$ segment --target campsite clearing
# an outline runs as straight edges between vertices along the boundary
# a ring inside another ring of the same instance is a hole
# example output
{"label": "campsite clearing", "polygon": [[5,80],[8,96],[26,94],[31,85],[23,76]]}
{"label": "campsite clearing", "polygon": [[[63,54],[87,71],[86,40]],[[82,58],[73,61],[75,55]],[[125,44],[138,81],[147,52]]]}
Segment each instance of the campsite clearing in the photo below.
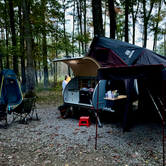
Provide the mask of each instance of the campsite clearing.
{"label": "campsite clearing", "polygon": [[[97,149],[95,151],[95,139],[96,129],[95,118],[91,117],[91,123],[90,127],[82,126],[78,127],[79,121],[77,117],[73,117],[65,119],[61,119],[58,107],[52,104],[47,105],[37,105],[37,109],[40,120],[41,121],[31,120],[28,125],[20,124],[16,121],[6,129],[0,128],[0,165],[7,165],[44,166],[92,166],[96,165],[121,166],[139,166],[154,165],[158,166],[162,165],[162,124],[158,122],[142,121],[135,121],[135,124],[131,132],[122,133],[123,126],[122,122],[112,113],[106,114],[102,117],[109,117],[107,118],[101,118],[103,128],[98,128]],[[9,115],[9,124],[12,119],[12,115]]]}

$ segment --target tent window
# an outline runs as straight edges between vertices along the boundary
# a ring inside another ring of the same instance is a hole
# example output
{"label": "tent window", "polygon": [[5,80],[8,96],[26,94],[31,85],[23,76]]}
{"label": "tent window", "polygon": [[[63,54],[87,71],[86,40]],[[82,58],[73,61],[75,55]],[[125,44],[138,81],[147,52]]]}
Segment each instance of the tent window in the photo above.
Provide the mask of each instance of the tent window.
{"label": "tent window", "polygon": [[108,60],[108,50],[99,49],[97,50],[96,51],[96,60],[99,62],[107,62]]}

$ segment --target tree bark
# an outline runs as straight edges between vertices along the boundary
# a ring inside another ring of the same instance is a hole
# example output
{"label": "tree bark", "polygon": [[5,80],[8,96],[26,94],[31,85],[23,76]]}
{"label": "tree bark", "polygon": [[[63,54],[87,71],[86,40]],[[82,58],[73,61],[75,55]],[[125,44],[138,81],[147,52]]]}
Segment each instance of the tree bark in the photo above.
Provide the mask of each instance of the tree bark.
{"label": "tree bark", "polygon": [[25,67],[25,59],[24,44],[24,36],[23,38],[24,34],[24,29],[22,25],[24,24],[22,24],[23,22],[21,12],[21,6],[19,6],[19,20],[20,34],[20,45],[21,59],[21,78],[22,76],[21,86],[22,92],[25,93],[26,91],[26,82]]}
{"label": "tree bark", "polygon": [[147,32],[148,22],[150,18],[151,13],[153,8],[154,2],[154,0],[151,0],[150,3],[150,8],[148,13],[147,15],[147,11],[146,0],[143,0],[143,7],[144,21],[144,31],[143,35],[144,33],[143,42],[143,47],[147,48],[146,47],[147,43]]}
{"label": "tree bark", "polygon": [[129,4],[129,0],[125,0],[125,42],[128,42],[129,41],[128,36],[128,14]]}
{"label": "tree bark", "polygon": [[86,30],[86,0],[84,0],[84,38],[85,48],[84,52],[85,56],[87,52],[87,46],[86,37],[87,39]]}
{"label": "tree bark", "polygon": [[[80,29],[81,38],[84,38],[83,37],[82,23],[82,10],[81,3],[82,5],[82,0],[80,1],[81,0],[77,0],[77,11],[79,23]],[[81,42],[80,40],[82,47],[82,54],[84,54],[84,44],[82,39],[81,40]]]}
{"label": "tree bark", "polygon": [[161,1],[159,1],[159,4],[157,17],[158,21],[157,19],[155,29],[154,36],[154,40],[153,47],[153,51],[157,50],[156,49],[157,41],[158,30],[159,28],[158,27],[159,23],[159,19],[161,12],[160,14],[161,10]]}
{"label": "tree bark", "polygon": [[7,52],[6,57],[6,65],[5,65],[8,70],[9,68],[9,60],[8,47],[8,28],[7,15],[7,7],[6,0],[5,1],[5,22],[6,36],[6,48]]}
{"label": "tree bark", "polygon": [[102,0],[92,0],[92,7],[93,19],[94,35],[104,36],[103,24],[102,17],[101,1]]}
{"label": "tree bark", "polygon": [[135,12],[134,9],[134,0],[132,0],[132,11],[133,25],[133,39],[132,43],[135,44],[135,26],[137,18],[138,11],[139,7],[139,1],[140,0],[136,1],[136,7],[137,5],[136,10]]}
{"label": "tree bark", "polygon": [[115,10],[114,5],[114,0],[108,0],[109,7],[110,19],[110,38],[116,39],[115,38],[116,24],[115,18],[116,18]]}
{"label": "tree bark", "polygon": [[13,69],[18,77],[18,72],[19,74],[18,69],[18,59],[16,49],[17,43],[16,38],[15,25],[14,14],[13,5],[13,1],[11,0],[9,0],[9,5],[10,11],[9,9],[10,13],[10,21],[12,36],[13,53]]}
{"label": "tree bark", "polygon": [[75,26],[74,22],[75,24],[75,0],[74,0],[74,4],[73,7],[74,5],[73,14],[73,27],[72,40],[72,45],[73,49],[72,54],[74,58],[74,34],[75,30],[74,32]]}
{"label": "tree bark", "polygon": [[33,65],[33,60],[34,62],[32,52],[32,37],[29,18],[27,7],[26,4],[26,0],[23,0],[23,11],[25,18],[24,26],[25,28],[26,39],[27,53],[27,74],[26,81],[27,79],[26,83],[27,81],[26,88],[26,97],[31,97],[35,96],[35,80],[34,76],[35,76]]}
{"label": "tree bark", "polygon": [[43,53],[43,59],[44,73],[44,86],[47,87],[49,82],[48,71],[47,56],[47,48],[46,33],[46,28],[45,15],[46,9],[45,9],[46,7],[45,0],[40,1],[42,2],[43,12],[42,10],[43,14],[42,12],[43,21],[43,25],[42,34],[43,35],[42,39]]}

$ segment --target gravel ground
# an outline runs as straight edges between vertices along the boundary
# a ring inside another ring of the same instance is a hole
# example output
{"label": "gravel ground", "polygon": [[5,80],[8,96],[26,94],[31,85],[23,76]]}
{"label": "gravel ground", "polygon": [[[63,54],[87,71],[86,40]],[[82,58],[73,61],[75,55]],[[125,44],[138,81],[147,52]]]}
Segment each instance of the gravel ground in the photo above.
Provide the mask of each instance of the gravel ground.
{"label": "gravel ground", "polygon": [[42,106],[37,105],[37,110],[40,121],[32,120],[27,124],[19,124],[19,121],[15,121],[14,123],[10,124],[12,120],[12,115],[8,116],[9,125],[7,129],[0,128],[0,166],[38,166],[93,166],[97,165],[112,166],[139,166],[154,165],[158,166],[163,165],[162,152],[163,147],[162,142],[162,124],[157,122],[139,122],[132,128],[132,132],[122,132],[122,123],[120,122],[113,123],[110,121],[102,121],[103,128],[98,128],[97,149],[95,149],[95,141],[96,131],[95,118],[91,117],[91,123],[90,127],[82,126],[78,127],[79,121],[79,117],[72,117],[64,119],[60,118],[60,113],[57,106],[52,105]]}

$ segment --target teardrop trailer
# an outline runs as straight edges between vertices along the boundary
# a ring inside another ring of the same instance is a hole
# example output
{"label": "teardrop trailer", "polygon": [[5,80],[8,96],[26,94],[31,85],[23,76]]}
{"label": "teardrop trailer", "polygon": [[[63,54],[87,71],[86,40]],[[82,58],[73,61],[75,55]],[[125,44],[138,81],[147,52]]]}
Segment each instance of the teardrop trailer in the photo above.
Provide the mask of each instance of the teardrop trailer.
{"label": "teardrop trailer", "polygon": [[[115,105],[117,110],[119,110],[119,106],[120,107],[124,106],[124,101],[123,99],[119,100],[117,105],[114,104],[115,101],[107,100],[105,99],[107,91],[117,89],[120,94],[125,93],[125,86],[123,81],[114,81],[114,87],[113,84],[106,80],[97,81],[97,70],[102,67],[101,66],[94,58],[88,57],[84,57],[80,58],[60,59],[54,59],[53,62],[56,62],[61,61],[65,63],[73,70],[75,78],[71,79],[70,81],[66,86],[63,95],[64,104],[72,107],[72,110],[76,113],[80,111],[81,110],[87,110],[90,112],[94,113],[95,116],[97,116],[96,111],[98,108],[99,112],[104,111],[115,112],[113,105]],[[100,128],[102,125],[98,116],[98,124]],[[99,94],[99,96],[96,95]]]}

